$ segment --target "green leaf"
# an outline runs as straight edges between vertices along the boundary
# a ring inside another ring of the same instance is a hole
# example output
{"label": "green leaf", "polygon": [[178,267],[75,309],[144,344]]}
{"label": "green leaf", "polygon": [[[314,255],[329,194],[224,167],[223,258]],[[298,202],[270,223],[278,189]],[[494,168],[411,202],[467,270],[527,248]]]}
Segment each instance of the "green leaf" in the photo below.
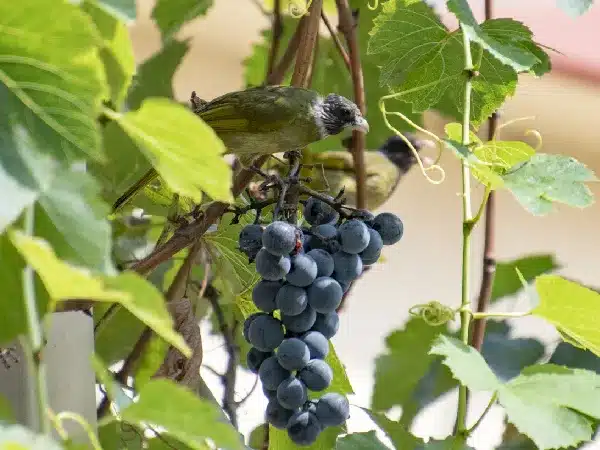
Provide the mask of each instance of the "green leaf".
{"label": "green leaf", "polygon": [[17,231],[11,231],[10,237],[13,244],[26,261],[40,276],[53,301],[83,298],[90,300],[118,302],[172,345],[180,350],[187,357],[191,356],[191,351],[181,336],[173,330],[173,321],[164,303],[163,297],[155,287],[140,276],[134,273],[125,272],[115,277],[105,277],[95,276],[86,270],[69,265],[57,259],[51,247],[43,240],[25,235]]}
{"label": "green leaf", "polygon": [[584,14],[590,9],[592,5],[594,0],[557,0],[557,5],[572,17],[577,17]]}
{"label": "green leaf", "polygon": [[551,323],[560,331],[579,344],[582,348],[587,349],[600,356],[600,330],[597,319],[600,315],[600,294],[579,284],[554,275],[544,275],[537,278],[535,284],[540,303],[531,313],[543,318]]}
{"label": "green leaf", "polygon": [[57,173],[57,177],[45,192],[39,197],[35,217],[35,231],[38,236],[44,237],[52,246],[58,257],[71,263],[95,269],[110,274],[115,272],[111,259],[111,229],[106,217],[110,210],[108,206],[99,198],[99,187],[95,180],[87,173],[73,168],[68,170],[62,170]]}
{"label": "green leaf", "polygon": [[502,179],[493,169],[490,164],[479,159],[469,148],[454,140],[448,139],[444,139],[444,142],[449,149],[460,159],[465,161],[470,168],[473,176],[491,189],[497,189],[502,187],[503,183]]}
{"label": "green leaf", "polygon": [[0,30],[4,31],[0,40],[0,100],[3,112],[0,116],[0,189],[5,200],[0,215],[0,232],[17,219],[23,209],[32,204],[40,193],[47,189],[56,174],[56,161],[72,161],[86,157],[98,158],[102,156],[96,118],[107,89],[104,78],[104,69],[96,49],[101,42],[90,19],[76,6],[65,2],[57,3],[51,0],[25,0],[20,2],[1,2],[0,7]]}
{"label": "green leaf", "polygon": [[132,428],[130,429],[125,428],[124,424],[114,421],[98,426],[98,437],[102,447],[102,449],[120,450],[143,449],[143,443],[142,438],[143,434],[143,430],[139,430],[131,425],[127,426]]}
{"label": "green leaf", "polygon": [[152,336],[147,347],[138,364],[135,373],[135,386],[138,388],[142,388],[148,382],[149,382],[164,361],[166,354],[170,346],[165,340],[157,336]]}
{"label": "green leaf", "polygon": [[178,67],[189,49],[189,40],[180,41],[173,39],[163,45],[161,49],[146,60],[139,66],[127,99],[128,104],[130,108],[135,109],[140,107],[144,99],[151,97],[159,97],[174,98],[173,85],[173,77]]}
{"label": "green leaf", "polygon": [[[320,433],[315,443],[309,446],[302,446],[302,450],[331,450],[335,448],[337,438],[343,431],[341,427],[329,427]],[[299,447],[290,440],[286,430],[279,430],[270,425],[269,432],[269,450],[297,450]]]}
{"label": "green leaf", "polygon": [[97,0],[98,4],[104,9],[108,12],[112,14],[119,19],[126,21],[131,21],[136,19],[136,4],[135,0]]}
{"label": "green leaf", "polygon": [[144,151],[159,174],[173,190],[183,196],[189,197],[199,202],[204,192],[215,200],[231,202],[231,168],[222,157],[226,150],[222,142],[211,128],[188,109],[169,100],[158,98],[150,98],[145,100],[139,110],[114,117],[121,126]]}
{"label": "green leaf", "polygon": [[[422,439],[418,438],[410,433],[405,427],[398,422],[391,420],[381,413],[376,412],[363,408],[363,409],[373,421],[386,435],[392,442],[395,449],[410,450],[415,449],[422,445],[423,443]],[[404,408],[402,413],[404,417]]]}
{"label": "green leaf", "polygon": [[572,368],[578,368],[593,371],[600,375],[600,357],[589,351],[574,346],[566,342],[560,342],[553,352],[549,362],[556,365],[566,366]]}
{"label": "green leaf", "polygon": [[591,205],[594,200],[592,192],[584,183],[598,180],[593,172],[574,158],[562,155],[536,154],[528,162],[506,174],[503,178],[506,186],[525,209],[536,215],[543,215],[552,211],[552,202],[559,202],[575,207],[584,208]]}
{"label": "green leaf", "polygon": [[383,444],[377,437],[375,431],[365,432],[353,433],[343,437],[344,438],[339,439],[335,448],[337,450],[388,450],[388,447]]}
{"label": "green leaf", "polygon": [[[175,449],[180,450],[188,450],[191,448],[180,441],[169,436],[160,436],[147,440],[147,447],[143,447],[147,450],[171,450]],[[200,447],[204,450],[213,450],[207,443]]]}
{"label": "green leaf", "polygon": [[232,426],[224,421],[218,406],[198,397],[191,391],[168,380],[150,380],[140,391],[138,401],[121,411],[121,416],[124,421],[136,424],[150,424],[165,428],[168,434],[180,440],[194,449],[204,449],[205,439],[210,439],[218,446],[233,450],[243,448],[240,436]]}
{"label": "green leaf", "polygon": [[[406,324],[404,329],[395,331],[386,337],[386,353],[377,357],[375,367],[375,382],[371,402],[372,410],[387,410],[395,406],[403,406],[411,397],[413,391],[420,381],[427,373],[434,358],[427,353],[434,339],[444,328],[430,326],[420,319],[413,318]],[[402,380],[401,384],[397,380]]]}
{"label": "green leaf", "polygon": [[56,442],[55,440],[48,436],[35,433],[22,425],[9,425],[7,426],[0,424],[0,448],[10,450],[62,450],[63,446]]}
{"label": "green leaf", "polygon": [[442,441],[436,440],[432,440],[428,441],[425,445],[418,448],[425,450],[474,450],[473,448],[467,445],[458,438],[450,436]]}
{"label": "green leaf", "polygon": [[4,423],[5,424],[12,424],[16,422],[16,421],[13,409],[10,403],[4,396],[0,395],[0,424]]}
{"label": "green leaf", "polygon": [[117,308],[113,315],[106,324],[97,325],[107,310],[114,304],[110,303],[101,303],[94,307],[94,316],[95,326],[98,327],[95,333],[95,350],[98,356],[108,364],[113,364],[124,358],[132,351],[134,346],[146,326],[125,308]]}
{"label": "green leaf", "polygon": [[444,365],[449,367],[455,378],[471,389],[477,391],[495,391],[500,383],[481,355],[472,347],[455,338],[441,335],[435,340],[429,354],[444,356]]}
{"label": "green leaf", "polygon": [[530,69],[539,60],[528,51],[524,51],[517,47],[499,42],[487,34],[478,24],[471,10],[467,0],[448,0],[447,4],[449,9],[457,18],[461,23],[462,28],[470,40],[476,42],[483,48],[505,65],[511,66],[515,71],[520,72]]}
{"label": "green leaf", "polygon": [[[400,99],[411,103],[414,111],[422,111],[435,107],[455,118],[461,116],[463,108],[463,94],[466,78],[461,31],[449,32],[434,13],[425,3],[408,0],[390,0],[383,5],[373,27],[368,45],[368,52],[372,55],[388,55],[388,59],[383,63],[380,82],[390,86],[401,95]],[[472,80],[473,92],[471,110],[471,121],[477,127],[515,91],[517,79],[515,70],[501,62],[487,50],[474,43],[472,50],[476,62],[482,60],[478,68],[479,76]],[[532,65],[540,61],[541,49],[523,34],[525,27],[518,22],[505,21],[501,25],[510,32],[505,35],[496,32],[493,38],[487,36],[488,47],[498,55],[497,48],[510,48],[513,52],[533,61]],[[497,26],[494,22],[477,28],[483,36],[489,27],[496,31]],[[518,45],[512,36],[514,31],[519,33]]]}
{"label": "green leaf", "polygon": [[548,364],[541,366],[532,366],[521,375],[499,389],[499,400],[505,409],[509,420],[522,433],[530,437],[539,449],[546,449],[568,447],[590,439],[593,431],[591,423],[586,416],[600,418],[600,376],[592,372],[578,369],[569,369]]}
{"label": "green leaf", "polygon": [[167,41],[186,23],[206,13],[213,3],[213,0],[158,0],[156,3],[152,12],[152,17],[161,31],[163,41]]}
{"label": "green leaf", "polygon": [[117,108],[121,106],[132,80],[135,69],[135,62],[132,44],[127,26],[116,17],[112,11],[104,5],[93,0],[85,0],[82,7],[85,12],[92,18],[102,38],[104,44],[100,52],[104,65],[108,84],[111,91],[111,100]]}
{"label": "green leaf", "polygon": [[545,273],[553,271],[560,268],[553,254],[535,254],[522,257],[511,261],[501,262],[497,262],[491,297],[492,302],[508,296],[511,296],[519,292],[523,287],[515,270],[519,270],[527,282],[533,281],[536,277]]}
{"label": "green leaf", "polygon": [[510,337],[510,327],[507,321],[488,321],[481,352],[485,360],[491,369],[501,381],[507,381],[519,375],[524,368],[530,365],[537,363],[545,354],[545,347],[539,340],[532,338],[514,338]]}
{"label": "green leaf", "polygon": [[258,450],[263,448],[263,445],[267,436],[266,428],[268,425],[264,423],[261,423],[254,428],[250,433],[248,439],[248,446],[254,449]]}

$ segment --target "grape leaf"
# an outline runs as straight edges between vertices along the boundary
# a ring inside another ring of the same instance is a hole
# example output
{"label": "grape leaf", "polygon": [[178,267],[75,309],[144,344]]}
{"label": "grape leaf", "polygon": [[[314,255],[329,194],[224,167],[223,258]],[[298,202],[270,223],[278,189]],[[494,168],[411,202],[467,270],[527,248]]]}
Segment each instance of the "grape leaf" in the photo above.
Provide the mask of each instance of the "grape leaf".
{"label": "grape leaf", "polygon": [[570,16],[574,18],[584,14],[590,9],[592,5],[594,0],[557,0],[557,5],[562,9]]}
{"label": "grape leaf", "polygon": [[[389,438],[396,449],[409,450],[416,449],[424,443],[421,439],[411,434],[403,425],[398,422],[391,420],[384,414],[372,411],[365,408],[362,408],[369,416],[373,421],[386,435]],[[402,413],[404,417],[404,409]]]}
{"label": "grape leaf", "polygon": [[343,437],[337,441],[336,450],[388,450],[388,447],[381,442],[377,437],[375,431],[370,431],[368,432],[359,432],[350,434]]}
{"label": "grape leaf", "polygon": [[483,48],[505,65],[511,66],[515,71],[521,72],[529,69],[539,61],[534,55],[517,47],[504,43],[499,42],[485,32],[478,24],[472,12],[467,0],[448,0],[447,4],[449,9],[457,18],[461,23],[462,28],[470,40],[476,42]]}
{"label": "grape leaf", "polygon": [[499,382],[495,375],[487,364],[482,356],[474,348],[467,345],[455,338],[441,335],[436,338],[431,348],[430,354],[443,356],[445,365],[449,367],[455,378],[471,389],[477,391],[494,391],[499,387]]}
{"label": "grape leaf", "polygon": [[471,171],[472,175],[482,183],[492,189],[498,189],[502,187],[503,181],[501,177],[493,169],[489,164],[481,160],[466,146],[457,141],[450,139],[444,139],[444,142],[449,149],[460,159],[466,162]]}
{"label": "grape leaf", "polygon": [[424,446],[418,448],[419,450],[423,449],[424,450],[474,450],[473,448],[467,445],[459,439],[455,437],[450,436],[442,441],[436,440],[431,440],[427,442]]}
{"label": "grape leaf", "polygon": [[117,302],[126,308],[139,319],[188,357],[192,354],[182,336],[173,330],[173,321],[164,303],[163,297],[155,287],[140,276],[132,272],[125,272],[115,277],[101,276],[95,276],[90,272],[84,269],[74,267],[58,259],[46,241],[38,238],[27,236],[20,232],[12,230],[10,234],[10,239],[21,255],[40,277],[53,301],[84,298],[89,300]]}
{"label": "grape leaf", "polygon": [[[312,445],[300,447],[304,450],[331,450],[335,448],[337,438],[343,431],[342,427],[329,427],[322,431],[315,442]],[[269,450],[297,450],[298,446],[292,442],[289,438],[286,430],[280,430],[271,426],[269,428]]]}
{"label": "grape leaf", "polygon": [[149,343],[136,368],[135,375],[135,386],[141,388],[148,382],[149,382],[156,372],[160,367],[165,359],[166,354],[170,346],[166,341],[158,336],[153,335],[149,342]]}
{"label": "grape leaf", "polygon": [[519,375],[524,367],[537,363],[544,355],[545,351],[545,347],[539,340],[532,338],[514,338],[509,336],[510,332],[510,327],[508,322],[488,321],[481,352],[485,360],[498,379],[505,382]]}
{"label": "grape leaf", "polygon": [[163,41],[167,41],[186,23],[202,15],[206,14],[208,10],[213,4],[213,0],[157,0],[152,12],[151,16],[159,27]]}
{"label": "grape leaf", "polygon": [[97,355],[108,364],[113,364],[124,358],[132,351],[134,346],[146,326],[125,308],[118,308],[105,324],[98,325],[107,311],[113,304],[111,303],[101,303],[94,307],[93,313],[95,325],[97,329],[95,333],[95,350]]}
{"label": "grape leaf", "polygon": [[[434,107],[441,107],[442,112],[449,112],[452,117],[461,116],[463,94],[466,78],[461,31],[449,32],[426,4],[409,0],[391,0],[384,4],[375,22],[368,45],[369,54],[385,54],[389,56],[381,69],[380,83],[389,85],[397,92],[402,93],[401,100],[411,102],[414,111],[422,111]],[[515,70],[499,61],[487,50],[473,42],[472,53],[482,61],[477,68],[479,75],[472,80],[473,92],[471,110],[471,122],[477,126],[502,104],[506,97],[513,94],[516,87],[517,76]],[[536,55],[543,53],[533,42],[524,40],[523,25],[518,22],[505,20],[502,24],[504,30],[519,32],[519,45],[514,44],[514,39],[497,32],[489,41],[493,41],[495,47],[509,48],[520,55],[527,55],[534,65],[541,61]],[[495,23],[483,25],[477,29],[485,35],[488,26],[494,29]]]}
{"label": "grape leaf", "polygon": [[570,339],[574,341],[583,348],[588,349],[600,357],[600,330],[597,319],[600,315],[600,294],[579,284],[555,275],[543,275],[536,279],[535,286],[539,297],[540,303],[531,313],[543,318],[553,324],[556,328]]}
{"label": "grape leaf", "polygon": [[25,450],[62,450],[63,446],[58,443],[52,438],[49,436],[35,433],[31,430],[20,424],[10,425],[5,425],[0,423],[0,448],[4,449]]}
{"label": "grape leaf", "polygon": [[503,178],[505,185],[521,205],[531,213],[537,215],[544,215],[552,211],[552,202],[559,202],[575,207],[584,208],[591,205],[594,201],[593,194],[585,182],[598,181],[593,172],[574,158],[562,155],[536,154],[529,161],[507,173]]}
{"label": "grape leaf", "polygon": [[597,419],[600,418],[600,376],[592,372],[579,369],[572,369],[549,364],[541,366],[533,366],[527,369],[519,376],[500,388],[498,392],[500,402],[505,409],[509,420],[522,433],[530,437],[539,449],[546,449],[568,447],[591,438],[593,430],[590,422],[586,415]]}
{"label": "grape leaf", "polygon": [[131,433],[127,433],[127,438],[125,441],[123,434],[123,424],[115,421],[103,424],[98,427],[98,437],[102,449],[124,450],[135,449],[142,449],[144,444],[143,431],[138,433],[138,429],[131,424]]}
{"label": "grape leaf", "polygon": [[104,44],[100,52],[104,65],[108,84],[111,91],[111,100],[117,108],[121,106],[131,82],[135,69],[135,62],[132,44],[127,26],[111,13],[109,8],[104,7],[101,3],[97,3],[92,0],[86,0],[82,6],[83,10],[92,18],[102,38]]}
{"label": "grape leaf", "polygon": [[600,357],[589,351],[574,346],[566,342],[560,342],[553,352],[549,362],[550,363],[558,365],[589,370],[600,374]]}
{"label": "grape leaf", "polygon": [[560,265],[556,261],[554,255],[550,254],[539,254],[522,257],[511,261],[501,262],[497,262],[491,297],[492,302],[496,301],[504,297],[513,295],[521,290],[523,286],[517,275],[517,268],[527,282],[531,282],[539,275],[559,269]]}
{"label": "grape leaf", "polygon": [[120,413],[123,420],[138,425],[151,424],[166,429],[166,433],[180,440],[194,449],[204,449],[205,440],[209,438],[218,446],[233,450],[244,448],[240,436],[232,426],[224,420],[218,406],[198,397],[191,391],[168,380],[149,380],[140,391],[138,401],[128,406]]}
{"label": "grape leaf", "polygon": [[140,107],[143,100],[149,97],[159,97],[174,98],[173,85],[173,77],[178,67],[189,49],[189,40],[180,41],[175,39],[172,39],[163,45],[160,50],[147,59],[138,67],[137,72],[128,95],[127,102],[130,108],[135,109]]}
{"label": "grape leaf", "polygon": [[[426,374],[434,358],[427,353],[434,339],[444,328],[430,326],[420,319],[414,318],[407,322],[404,329],[395,331],[386,337],[386,353],[377,357],[375,367],[375,382],[370,406],[374,410],[387,410],[397,405],[401,406],[410,399],[414,389]],[[397,382],[401,379],[402,383]]]}
{"label": "grape leaf", "polygon": [[72,161],[86,157],[101,158],[102,154],[96,118],[107,89],[102,62],[97,53],[101,41],[90,19],[77,6],[64,2],[57,3],[51,0],[26,0],[18,2],[0,2],[0,102],[3,112],[0,116],[0,190],[5,200],[0,215],[0,232],[17,218],[23,209],[33,203],[39,194],[47,188],[55,176],[55,161]]}
{"label": "grape leaf", "polygon": [[160,98],[150,98],[145,100],[139,110],[113,116],[117,122],[144,151],[159,174],[173,191],[199,202],[203,191],[213,199],[227,202],[231,201],[231,168],[222,157],[226,150],[222,142],[211,128],[188,109],[169,100]]}
{"label": "grape leaf", "polygon": [[96,0],[100,6],[110,13],[116,17],[121,20],[127,21],[131,21],[136,19],[136,4],[135,0]]}
{"label": "grape leaf", "polygon": [[35,231],[38,236],[42,237],[50,243],[58,257],[74,264],[91,268],[110,274],[115,272],[111,259],[111,229],[106,217],[109,211],[108,206],[99,197],[99,187],[94,179],[88,174],[82,171],[71,169],[59,171],[57,177],[46,191],[38,199],[39,210],[35,213]]}

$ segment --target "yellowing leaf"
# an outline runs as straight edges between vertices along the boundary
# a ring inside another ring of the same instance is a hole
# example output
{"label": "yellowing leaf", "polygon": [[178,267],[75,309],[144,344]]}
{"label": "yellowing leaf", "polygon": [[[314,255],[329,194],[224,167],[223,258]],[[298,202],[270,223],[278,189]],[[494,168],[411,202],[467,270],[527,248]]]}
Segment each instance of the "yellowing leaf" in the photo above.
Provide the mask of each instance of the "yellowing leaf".
{"label": "yellowing leaf", "polygon": [[154,286],[135,273],[123,273],[115,277],[96,276],[88,270],[72,266],[58,259],[50,246],[44,240],[26,235],[18,231],[10,230],[10,239],[21,255],[25,260],[38,274],[53,301],[76,299],[82,299],[114,302],[119,303],[172,345],[177,348],[187,357],[191,356],[191,350],[184,341],[183,337],[173,330],[173,321],[165,305],[163,297]]}
{"label": "yellowing leaf", "polygon": [[183,196],[189,197],[198,202],[202,199],[203,191],[215,200],[227,202],[232,200],[231,191],[232,176],[231,169],[222,156],[226,150],[223,143],[209,126],[188,109],[170,100],[159,98],[149,98],[143,102],[139,110],[120,115],[114,113],[110,114],[130,136],[145,152],[156,170],[173,191]]}
{"label": "yellowing leaf", "polygon": [[531,313],[543,318],[555,325],[559,331],[565,334],[582,347],[591,351],[600,357],[600,294],[579,284],[555,275],[544,275],[537,278],[535,284],[539,299],[539,304]]}

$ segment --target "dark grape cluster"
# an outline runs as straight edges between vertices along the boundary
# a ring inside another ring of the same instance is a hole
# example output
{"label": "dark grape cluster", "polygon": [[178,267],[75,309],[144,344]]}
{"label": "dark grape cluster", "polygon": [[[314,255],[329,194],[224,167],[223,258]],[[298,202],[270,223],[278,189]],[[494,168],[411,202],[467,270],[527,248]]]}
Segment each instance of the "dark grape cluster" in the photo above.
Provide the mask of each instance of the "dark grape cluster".
{"label": "dark grape cluster", "polygon": [[[287,430],[290,440],[299,445],[311,445],[325,427],[342,425],[349,416],[349,402],[344,396],[336,393],[323,394],[318,400],[309,400],[308,391],[317,392],[327,389],[333,380],[333,371],[325,360],[329,350],[329,341],[339,329],[339,318],[336,311],[351,283],[361,275],[364,267],[373,264],[379,259],[383,246],[397,243],[403,235],[402,221],[393,214],[384,213],[374,216],[365,210],[354,214],[349,219],[341,220],[338,212],[324,201],[311,197],[304,206],[304,217],[311,228],[301,229],[284,221],[274,221],[267,226],[249,225],[240,232],[240,249],[250,257],[255,257],[256,269],[263,279],[253,288],[253,302],[260,311],[248,317],[244,324],[244,337],[252,346],[247,356],[247,368],[259,375],[264,393],[269,401],[266,411],[266,420],[274,427]],[[278,310],[278,319],[274,314]]]}

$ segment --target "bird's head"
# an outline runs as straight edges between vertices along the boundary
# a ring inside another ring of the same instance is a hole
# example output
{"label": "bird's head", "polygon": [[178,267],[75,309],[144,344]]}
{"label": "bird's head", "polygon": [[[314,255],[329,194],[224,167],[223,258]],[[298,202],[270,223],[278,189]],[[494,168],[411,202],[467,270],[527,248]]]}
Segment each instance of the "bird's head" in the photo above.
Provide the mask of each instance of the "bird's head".
{"label": "bird's head", "polygon": [[324,98],[316,105],[314,110],[317,123],[324,137],[339,134],[348,129],[355,130],[359,130],[367,133],[369,129],[368,123],[361,113],[356,104],[344,97],[337,94],[330,94]]}
{"label": "bird's head", "polygon": [[[416,157],[406,143],[400,136],[394,135],[389,138],[378,150],[382,153],[404,173],[406,173],[417,161]],[[418,139],[416,136],[410,133],[405,133],[405,136],[419,153],[422,148],[436,146],[431,141]],[[424,156],[420,157],[426,167],[432,163],[430,158]]]}

